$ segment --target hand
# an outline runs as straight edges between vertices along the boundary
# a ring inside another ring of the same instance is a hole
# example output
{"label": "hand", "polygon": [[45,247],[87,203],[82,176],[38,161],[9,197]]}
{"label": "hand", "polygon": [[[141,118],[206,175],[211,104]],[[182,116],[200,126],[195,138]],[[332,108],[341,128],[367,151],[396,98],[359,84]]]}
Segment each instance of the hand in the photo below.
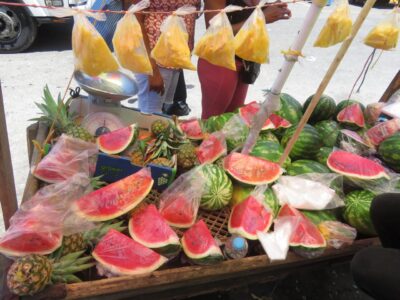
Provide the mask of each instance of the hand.
{"label": "hand", "polygon": [[151,76],[149,76],[149,90],[152,91],[153,91],[161,95],[165,94],[164,93],[164,81],[158,69],[156,69],[155,71],[154,69],[154,74]]}
{"label": "hand", "polygon": [[266,19],[266,23],[272,23],[279,20],[285,19],[289,19],[291,16],[291,12],[288,8],[287,3],[280,3],[280,1],[276,1],[276,2],[270,5],[263,9],[264,14]]}

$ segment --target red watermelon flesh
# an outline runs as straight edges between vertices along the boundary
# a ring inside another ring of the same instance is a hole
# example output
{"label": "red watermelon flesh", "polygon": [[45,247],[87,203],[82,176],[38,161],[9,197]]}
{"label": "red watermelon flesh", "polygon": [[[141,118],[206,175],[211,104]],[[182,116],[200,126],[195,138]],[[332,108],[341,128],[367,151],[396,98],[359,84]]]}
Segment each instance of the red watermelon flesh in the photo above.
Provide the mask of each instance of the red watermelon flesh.
{"label": "red watermelon flesh", "polygon": [[217,256],[222,257],[222,253],[219,247],[213,237],[207,226],[202,219],[198,221],[198,222],[185,232],[181,240],[182,245],[185,253],[189,258],[197,260],[205,258],[211,256]]}
{"label": "red watermelon flesh", "polygon": [[197,119],[191,119],[193,120],[189,120],[180,122],[179,126],[189,139],[196,140],[200,140],[204,138],[202,127],[199,120]]}
{"label": "red watermelon flesh", "polygon": [[340,174],[350,177],[369,180],[376,179],[384,177],[389,178],[387,173],[385,171],[384,167],[373,161],[353,153],[352,153],[339,150],[331,152],[329,156],[327,162],[327,166],[333,171]]}
{"label": "red watermelon flesh", "polygon": [[326,247],[326,241],[316,225],[315,225],[299,211],[292,207],[287,204],[282,206],[278,215],[278,218],[287,217],[297,217],[298,221],[293,233],[292,233],[289,244],[293,247],[315,248],[319,248]]}
{"label": "red watermelon flesh", "polygon": [[77,214],[91,221],[107,221],[118,217],[128,212],[138,205],[148,194],[152,187],[154,182],[148,169],[143,168],[136,173],[102,188],[92,192],[82,197],[74,203],[74,208]]}
{"label": "red watermelon flesh", "polygon": [[363,112],[359,103],[355,103],[346,107],[342,110],[341,110],[337,116],[337,120],[342,123],[354,124],[358,126],[359,127],[365,127],[365,123],[364,116]]}
{"label": "red watermelon flesh", "polygon": [[122,152],[131,145],[135,138],[138,132],[136,123],[131,125],[99,136],[96,141],[98,146],[101,151],[107,154],[118,154]]}
{"label": "red watermelon flesh", "polygon": [[[255,101],[254,101],[239,109],[239,113],[242,118],[246,124],[246,125],[250,127],[256,114],[257,114],[260,108],[260,104]],[[271,116],[266,121],[262,129],[263,130],[274,129],[281,128],[279,127],[287,128],[291,126],[291,123],[285,119],[275,114],[271,114]]]}
{"label": "red watermelon flesh", "polygon": [[160,212],[162,216],[167,222],[171,226],[179,228],[187,228],[194,224],[196,217],[198,208],[196,208],[192,201],[191,201],[183,194],[178,194],[174,196],[174,199],[165,199],[165,201],[162,201],[160,205]]}
{"label": "red watermelon flesh", "polygon": [[125,235],[111,228],[106,235],[99,242],[92,253],[92,255],[97,262],[101,264],[101,266],[113,274],[122,275],[134,275],[150,273],[157,269],[167,261],[168,259],[149,249]]}
{"label": "red watermelon flesh", "polygon": [[234,206],[231,212],[228,225],[228,229],[231,234],[238,234],[248,239],[253,240],[258,240],[257,232],[267,232],[272,224],[273,216],[272,211],[265,206],[258,200],[254,196],[249,196],[246,200]]}
{"label": "red watermelon flesh", "polygon": [[373,127],[367,131],[366,135],[373,145],[377,146],[386,139],[395,134],[395,133],[400,131],[400,119],[394,119],[381,123],[380,123]]}
{"label": "red watermelon flesh", "polygon": [[281,174],[282,174],[282,170],[279,164],[260,158],[240,153],[233,152],[228,156],[224,159],[223,164],[224,169],[234,178],[239,181],[246,184],[255,185],[261,185],[270,183],[278,179]]}
{"label": "red watermelon flesh", "polygon": [[196,150],[196,154],[198,159],[201,164],[212,163],[222,156],[226,154],[227,152],[226,142],[224,137],[220,135],[216,134],[212,134],[207,138],[206,138]]}
{"label": "red watermelon flesh", "polygon": [[179,239],[177,235],[170,227],[158,211],[155,205],[151,204],[135,212],[130,219],[129,224],[129,232],[131,236],[134,240],[147,247],[152,249],[164,247],[172,244],[179,245]]}

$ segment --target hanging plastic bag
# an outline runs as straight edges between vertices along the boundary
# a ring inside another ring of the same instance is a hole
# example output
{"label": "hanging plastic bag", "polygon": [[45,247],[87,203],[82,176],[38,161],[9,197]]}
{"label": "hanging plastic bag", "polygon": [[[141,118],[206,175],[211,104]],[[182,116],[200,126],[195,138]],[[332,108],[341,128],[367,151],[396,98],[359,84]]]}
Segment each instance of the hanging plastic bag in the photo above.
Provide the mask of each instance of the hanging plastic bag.
{"label": "hanging plastic bag", "polygon": [[161,194],[160,198],[159,211],[164,218],[171,226],[179,228],[189,228],[194,224],[200,204],[201,199],[206,181],[200,167],[195,168],[179,177]]}
{"label": "hanging plastic bag", "polygon": [[225,137],[222,132],[218,131],[213,133],[204,139],[200,146],[196,150],[196,154],[198,159],[201,164],[212,163],[221,157],[227,155],[227,147]]}
{"label": "hanging plastic bag", "polygon": [[243,25],[235,37],[235,41],[236,55],[241,58],[245,60],[255,62],[261,64],[269,62],[269,36],[265,25],[266,21],[262,8],[268,0],[263,0],[265,1],[261,1],[257,7],[251,15]]}
{"label": "hanging plastic bag", "polygon": [[229,5],[223,10],[211,19],[209,23],[210,24],[205,34],[197,43],[194,50],[194,54],[214,65],[221,66],[236,71],[235,52],[235,40],[232,28],[226,13],[240,10],[243,8],[241,7]]}
{"label": "hanging plastic bag", "polygon": [[83,141],[63,134],[58,140],[49,153],[36,166],[32,166],[31,170],[33,175],[39,179],[48,183],[54,183],[63,181],[78,173],[82,173],[89,176],[94,169],[92,165],[95,161],[93,159],[98,152],[96,144]]}
{"label": "hanging plastic bag", "polygon": [[46,186],[38,191],[33,197],[21,205],[19,209],[13,216],[10,221],[10,226],[3,237],[0,240],[0,253],[9,256],[22,256],[35,253],[40,254],[48,254],[54,251],[61,245],[63,234],[70,234],[83,231],[88,230],[94,227],[92,223],[78,217],[75,218],[73,223],[69,222],[66,229],[65,222],[69,215],[72,214],[71,205],[75,200],[91,190],[90,181],[86,174],[77,174],[67,180],[59,183]]}
{"label": "hanging plastic bag", "polygon": [[146,9],[150,4],[149,0],[143,0],[135,5],[131,6],[125,15],[118,23],[112,40],[116,55],[121,66],[135,73],[147,74],[151,75],[153,73],[152,66],[149,59],[144,41],[141,27],[135,15],[139,11]]}
{"label": "hanging plastic bag", "polygon": [[347,247],[352,245],[357,235],[356,229],[346,224],[336,221],[326,221],[319,223],[318,228],[324,237],[327,243],[327,247],[330,248],[341,249],[339,248]]}
{"label": "hanging plastic bag", "polygon": [[368,34],[364,40],[365,44],[376,49],[388,50],[396,48],[398,42],[400,30],[400,23],[399,18],[400,12],[400,8],[397,7],[392,10],[389,17],[380,23],[371,30]]}
{"label": "hanging plastic bag", "polygon": [[196,67],[192,64],[190,51],[188,43],[189,37],[184,20],[181,16],[193,13],[197,9],[192,6],[183,6],[165,19],[161,26],[161,34],[156,44],[151,53],[151,57],[154,58],[157,63],[164,67],[170,68],[196,70]]}
{"label": "hanging plastic bag", "polygon": [[284,176],[280,177],[277,183],[272,187],[279,201],[280,205],[288,204],[293,207],[299,209],[316,210],[333,209],[344,205],[343,200],[339,197],[334,189],[330,187],[337,179],[342,177],[340,175],[328,173],[326,174],[313,173],[309,174],[304,174],[296,176]]}
{"label": "hanging plastic bag", "polygon": [[314,44],[314,47],[322,47],[324,48],[332,46],[342,42],[351,35],[352,28],[352,20],[350,17],[350,10],[348,0],[338,0],[335,10],[331,14],[328,18],[324,26],[318,36]]}
{"label": "hanging plastic bag", "polygon": [[241,117],[237,114],[232,117],[229,120],[224,126],[222,130],[226,140],[227,146],[229,151],[239,148],[243,146],[246,140],[249,133],[249,128]]}

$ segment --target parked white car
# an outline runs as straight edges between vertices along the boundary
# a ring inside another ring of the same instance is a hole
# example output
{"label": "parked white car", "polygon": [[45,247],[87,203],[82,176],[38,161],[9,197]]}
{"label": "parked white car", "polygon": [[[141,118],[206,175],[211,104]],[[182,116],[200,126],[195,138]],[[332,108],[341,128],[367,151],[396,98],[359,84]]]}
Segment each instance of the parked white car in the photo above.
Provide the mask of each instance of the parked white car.
{"label": "parked white car", "polygon": [[[29,7],[18,7],[14,6],[0,5],[0,53],[12,53],[21,52],[29,48],[35,40],[38,28],[41,24],[66,22],[70,19],[68,18],[59,19],[52,16],[48,9]],[[67,7],[83,9],[91,7],[94,0],[16,0],[5,0],[5,2],[16,2],[28,4],[34,4],[42,6]]]}

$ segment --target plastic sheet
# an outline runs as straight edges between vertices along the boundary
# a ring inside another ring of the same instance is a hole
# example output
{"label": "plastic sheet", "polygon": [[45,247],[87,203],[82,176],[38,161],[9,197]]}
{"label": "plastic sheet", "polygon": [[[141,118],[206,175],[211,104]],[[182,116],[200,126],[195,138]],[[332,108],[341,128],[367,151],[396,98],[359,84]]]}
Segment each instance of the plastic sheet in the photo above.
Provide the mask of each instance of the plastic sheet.
{"label": "plastic sheet", "polygon": [[83,141],[63,134],[58,140],[49,153],[41,160],[37,166],[33,166],[31,169],[33,175],[42,180],[49,183],[54,183],[63,181],[79,173],[82,173],[89,176],[93,168],[93,159],[98,152],[96,144]]}
{"label": "plastic sheet", "polygon": [[249,133],[249,128],[246,124],[244,120],[238,115],[234,115],[234,116],[230,118],[228,122],[223,126],[222,133],[224,134],[227,144],[229,152],[230,151],[243,146]]}
{"label": "plastic sheet", "polygon": [[269,60],[269,36],[265,25],[266,21],[262,8],[267,1],[265,0],[260,2],[257,7],[251,15],[246,21],[241,28],[235,37],[235,41],[236,55],[241,58],[245,60],[254,62],[262,64],[263,63],[267,63]]}
{"label": "plastic sheet", "polygon": [[327,243],[327,248],[333,248],[338,249],[346,247],[352,245],[357,235],[356,229],[346,224],[336,221],[325,221],[318,224],[318,228],[324,237]]}
{"label": "plastic sheet", "polygon": [[197,43],[194,50],[194,54],[207,61],[212,64],[230,69],[236,71],[235,52],[235,44],[233,30],[226,13],[243,9],[240,7],[230,5],[210,20],[210,24],[206,32],[203,36]]}
{"label": "plastic sheet", "polygon": [[196,150],[196,154],[198,159],[201,164],[210,163],[214,162],[221,157],[227,155],[227,146],[225,137],[222,132],[218,131],[213,133],[206,137],[200,145]]}
{"label": "plastic sheet", "polygon": [[75,69],[83,72],[91,76],[96,76],[102,73],[117,71],[119,66],[103,38],[83,13],[78,13],[74,15],[74,25],[72,33],[72,47],[75,60]]}
{"label": "plastic sheet", "polygon": [[368,143],[364,138],[360,136],[357,132],[346,129],[342,129],[340,132],[338,139],[338,144],[340,148],[348,152],[349,152],[364,156],[365,155],[369,155],[375,153],[376,151],[373,146]]}
{"label": "plastic sheet", "polygon": [[188,228],[192,226],[196,219],[201,199],[206,181],[201,170],[202,166],[199,166],[186,173],[185,173],[180,176],[161,194],[160,199],[159,210],[161,214],[171,226],[182,228]]}
{"label": "plastic sheet", "polygon": [[161,26],[161,34],[156,44],[151,53],[151,57],[155,59],[157,63],[164,67],[170,68],[196,70],[196,68],[192,63],[190,59],[191,57],[190,51],[188,43],[189,37],[183,18],[181,16],[194,12],[196,8],[192,6],[183,6],[166,18]]}
{"label": "plastic sheet", "polygon": [[398,42],[400,31],[400,8],[396,6],[392,11],[388,17],[383,21],[373,28],[368,34],[364,40],[365,44],[376,49],[388,50],[396,48]]}
{"label": "plastic sheet", "polygon": [[314,44],[314,47],[322,47],[324,48],[332,46],[344,41],[344,40],[350,36],[352,29],[352,21],[350,17],[350,13],[348,0],[338,0],[338,2],[335,9],[328,18],[318,37]]}
{"label": "plastic sheet", "polygon": [[331,209],[344,206],[343,200],[339,197],[334,189],[329,187],[341,177],[340,175],[328,173],[326,174],[310,173],[296,176],[282,176],[274,186],[272,187],[281,205],[288,204],[293,207],[298,209],[317,210]]}
{"label": "plastic sheet", "polygon": [[135,15],[136,12],[146,9],[150,4],[149,0],[143,0],[135,5],[131,6],[125,15],[118,23],[113,38],[113,44],[115,51],[115,53],[121,66],[135,73],[149,74],[150,75],[153,73],[152,66],[149,59],[144,41],[141,27]]}

